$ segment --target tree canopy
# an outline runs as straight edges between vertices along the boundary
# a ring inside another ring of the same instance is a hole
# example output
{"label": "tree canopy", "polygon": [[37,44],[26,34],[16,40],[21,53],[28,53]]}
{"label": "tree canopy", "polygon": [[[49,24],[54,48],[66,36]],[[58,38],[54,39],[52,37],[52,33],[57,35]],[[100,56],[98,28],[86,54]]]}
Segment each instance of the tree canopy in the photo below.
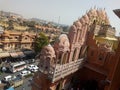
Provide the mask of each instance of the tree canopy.
{"label": "tree canopy", "polygon": [[47,36],[43,33],[41,32],[38,36],[35,41],[35,47],[34,48],[36,53],[40,52],[43,47],[49,44],[49,40]]}

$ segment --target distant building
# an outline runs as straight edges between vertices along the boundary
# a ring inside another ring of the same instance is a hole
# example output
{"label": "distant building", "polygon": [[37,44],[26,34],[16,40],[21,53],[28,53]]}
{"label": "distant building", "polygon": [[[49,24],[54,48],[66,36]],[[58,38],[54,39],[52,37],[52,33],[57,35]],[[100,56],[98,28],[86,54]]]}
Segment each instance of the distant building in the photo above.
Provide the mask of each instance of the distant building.
{"label": "distant building", "polygon": [[1,26],[0,28],[0,33],[1,35],[4,31],[4,30]]}
{"label": "distant building", "polygon": [[32,33],[25,32],[21,33],[21,32],[8,31],[4,31],[2,35],[1,33],[0,40],[0,47],[3,51],[14,50],[27,48],[28,49],[33,49],[35,37],[36,37],[36,34]]}
{"label": "distant building", "polygon": [[45,26],[35,25],[35,28],[39,30],[36,31],[40,32],[41,31],[48,34],[50,33],[54,34],[58,34],[58,36],[61,32],[61,29],[52,27],[47,26],[49,27]]}

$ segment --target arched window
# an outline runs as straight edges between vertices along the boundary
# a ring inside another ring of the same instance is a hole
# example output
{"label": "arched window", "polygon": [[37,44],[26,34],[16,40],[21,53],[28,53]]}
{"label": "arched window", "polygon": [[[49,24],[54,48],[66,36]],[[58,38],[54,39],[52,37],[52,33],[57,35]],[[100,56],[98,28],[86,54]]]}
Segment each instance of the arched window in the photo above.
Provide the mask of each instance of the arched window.
{"label": "arched window", "polygon": [[62,52],[60,52],[58,56],[58,58],[57,63],[60,64],[61,64],[62,54]]}
{"label": "arched window", "polygon": [[50,62],[51,65],[53,66],[56,62],[55,63],[55,58],[52,58]]}
{"label": "arched window", "polygon": [[79,60],[81,58],[82,46],[80,49],[79,56]]}
{"label": "arched window", "polygon": [[62,63],[63,64],[67,63],[68,59],[68,52],[67,52],[63,54]]}
{"label": "arched window", "polygon": [[104,60],[104,56],[103,53],[100,53],[98,59],[99,60],[101,61]]}
{"label": "arched window", "polygon": [[93,24],[96,24],[96,20],[93,20]]}
{"label": "arched window", "polygon": [[80,30],[77,30],[75,42],[76,42],[80,41],[78,40],[79,38]]}
{"label": "arched window", "polygon": [[72,61],[74,61],[76,56],[77,50],[77,49],[76,47],[73,53]]}
{"label": "arched window", "polygon": [[79,41],[83,38],[81,38],[82,32],[80,29],[79,34],[79,40],[77,41],[81,42]]}

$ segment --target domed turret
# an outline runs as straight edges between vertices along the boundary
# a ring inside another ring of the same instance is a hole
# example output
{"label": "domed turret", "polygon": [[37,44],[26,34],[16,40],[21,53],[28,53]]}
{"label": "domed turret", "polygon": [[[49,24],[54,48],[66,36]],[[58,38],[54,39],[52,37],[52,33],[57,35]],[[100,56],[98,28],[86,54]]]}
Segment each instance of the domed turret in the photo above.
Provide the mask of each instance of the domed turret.
{"label": "domed turret", "polygon": [[49,44],[50,45],[45,46],[43,49],[45,54],[51,57],[55,57],[55,52],[53,47]]}
{"label": "domed turret", "polygon": [[77,27],[80,27],[81,29],[82,25],[79,21],[75,21],[73,24]]}
{"label": "domed turret", "polygon": [[81,24],[85,24],[85,21],[83,17],[79,20],[81,23]]}
{"label": "domed turret", "polygon": [[96,9],[91,9],[88,13],[88,15],[89,17],[94,16],[96,17],[97,15]]}
{"label": "domed turret", "polygon": [[69,49],[70,45],[69,40],[66,34],[62,34],[61,36],[60,34],[59,41],[59,50],[62,51],[69,51]]}
{"label": "domed turret", "polygon": [[84,19],[87,24],[89,23],[89,18],[87,14],[83,16]]}
{"label": "domed turret", "polygon": [[46,74],[48,74],[50,70],[50,69],[54,68],[55,64],[55,56],[56,58],[55,52],[53,47],[49,44],[50,45],[45,46],[41,51],[39,55],[39,60],[40,60],[39,64],[40,70]]}
{"label": "domed turret", "polygon": [[72,25],[70,28],[70,30],[74,31],[72,32],[77,32],[77,29],[75,25]]}

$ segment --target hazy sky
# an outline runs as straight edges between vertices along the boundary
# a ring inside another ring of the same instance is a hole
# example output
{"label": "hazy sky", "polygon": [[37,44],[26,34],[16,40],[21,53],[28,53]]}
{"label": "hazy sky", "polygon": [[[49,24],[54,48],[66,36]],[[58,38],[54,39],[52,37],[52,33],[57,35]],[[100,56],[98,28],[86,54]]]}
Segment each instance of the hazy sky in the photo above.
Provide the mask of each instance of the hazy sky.
{"label": "hazy sky", "polygon": [[44,19],[46,20],[58,22],[59,16],[60,18],[60,23],[65,24],[71,25],[73,22],[86,13],[86,11],[90,9],[90,8],[95,6],[99,8],[105,8],[109,17],[111,24],[114,27],[116,27],[117,32],[120,32],[120,19],[114,14],[112,10],[120,8],[120,0],[0,0],[0,10],[8,11],[13,12],[15,12],[22,15],[26,18],[30,18],[34,17]]}

